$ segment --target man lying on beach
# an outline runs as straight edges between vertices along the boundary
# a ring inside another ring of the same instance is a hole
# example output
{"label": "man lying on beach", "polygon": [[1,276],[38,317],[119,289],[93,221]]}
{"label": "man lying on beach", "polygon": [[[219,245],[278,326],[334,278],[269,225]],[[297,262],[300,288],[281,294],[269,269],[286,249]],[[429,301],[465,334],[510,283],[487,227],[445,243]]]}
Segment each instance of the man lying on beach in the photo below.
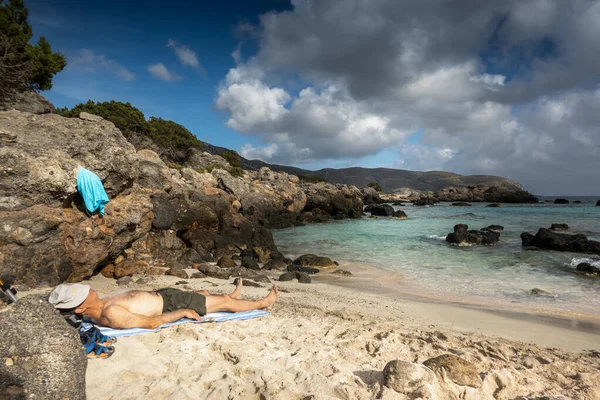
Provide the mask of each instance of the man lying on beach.
{"label": "man lying on beach", "polygon": [[131,291],[110,295],[100,299],[97,292],[86,285],[78,284],[62,284],[56,287],[50,295],[49,300],[57,309],[69,310],[90,318],[100,325],[117,329],[134,328],[154,329],[163,324],[173,322],[183,318],[188,318],[199,321],[207,312],[217,312],[221,311],[236,312],[267,308],[274,304],[278,296],[276,284],[265,298],[255,301],[241,300],[242,279],[240,277],[236,288],[232,293],[223,295],[211,295],[206,290],[198,291],[183,291],[178,289],[168,288],[151,291]]}

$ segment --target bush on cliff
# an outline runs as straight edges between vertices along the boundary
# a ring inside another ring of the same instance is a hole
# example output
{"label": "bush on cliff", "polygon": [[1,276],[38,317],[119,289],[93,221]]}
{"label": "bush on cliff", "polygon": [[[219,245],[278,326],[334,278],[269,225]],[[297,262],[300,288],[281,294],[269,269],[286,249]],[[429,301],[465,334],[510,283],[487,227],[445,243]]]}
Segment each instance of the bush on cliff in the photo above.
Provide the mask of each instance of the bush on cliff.
{"label": "bush on cliff", "polygon": [[189,154],[191,148],[203,149],[204,145],[185,127],[172,121],[154,117],[147,121],[143,112],[130,104],[116,101],[102,102],[90,101],[77,105],[71,109],[63,108],[55,110],[59,114],[66,117],[77,117],[82,112],[86,112],[100,116],[114,123],[128,139],[135,135],[142,135],[152,140],[161,150],[161,154],[166,157],[168,161],[179,163],[185,162]]}
{"label": "bush on cliff", "polygon": [[52,88],[52,78],[66,66],[66,59],[60,52],[52,52],[50,44],[44,37],[40,37],[35,45],[29,43],[33,34],[31,26],[27,21],[28,11],[22,0],[11,0],[7,1],[0,1],[0,104],[11,101],[15,95],[28,89],[38,90],[48,90]]}
{"label": "bush on cliff", "polygon": [[305,183],[312,183],[327,182],[326,180],[320,177],[312,175],[298,175],[300,182]]}
{"label": "bush on cliff", "polygon": [[226,160],[233,168],[242,168],[241,159],[239,155],[236,151],[232,150],[227,150],[218,154],[220,156]]}
{"label": "bush on cliff", "polygon": [[372,188],[376,190],[378,192],[382,192],[383,190],[382,186],[381,185],[374,181],[371,181],[367,186]]}

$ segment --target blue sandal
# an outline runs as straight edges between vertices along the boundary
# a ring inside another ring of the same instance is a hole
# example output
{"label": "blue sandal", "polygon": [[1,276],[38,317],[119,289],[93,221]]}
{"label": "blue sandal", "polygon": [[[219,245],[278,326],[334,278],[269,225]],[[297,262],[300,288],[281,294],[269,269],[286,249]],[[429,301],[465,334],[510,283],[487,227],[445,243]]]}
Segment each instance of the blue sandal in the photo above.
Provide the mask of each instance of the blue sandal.
{"label": "blue sandal", "polygon": [[86,354],[87,358],[92,358],[105,359],[111,357],[115,350],[114,346],[103,346],[96,343],[92,341],[92,345],[86,348]]}

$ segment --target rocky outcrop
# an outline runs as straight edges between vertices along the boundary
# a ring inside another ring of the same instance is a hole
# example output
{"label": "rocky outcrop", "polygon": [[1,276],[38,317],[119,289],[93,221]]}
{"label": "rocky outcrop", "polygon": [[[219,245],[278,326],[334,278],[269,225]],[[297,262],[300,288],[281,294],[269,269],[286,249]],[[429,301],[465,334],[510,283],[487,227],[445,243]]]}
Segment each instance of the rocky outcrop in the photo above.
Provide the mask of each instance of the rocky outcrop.
{"label": "rocky outcrop", "polygon": [[336,219],[351,218],[361,218],[363,209],[362,193],[358,188],[354,186],[337,185],[321,182],[314,184],[302,184],[301,186],[304,190],[306,197],[306,205],[303,211],[309,212],[313,215],[323,215],[323,213]]}
{"label": "rocky outcrop", "polygon": [[438,191],[434,193],[434,197],[443,202],[479,202],[502,203],[538,203],[538,198],[523,190],[515,190],[511,188],[503,186],[492,186],[484,184],[464,187],[449,187]]}
{"label": "rocky outcrop", "polygon": [[0,111],[14,110],[36,114],[45,114],[52,113],[55,109],[54,105],[44,97],[38,93],[32,90],[28,90],[28,91],[17,93],[8,104],[0,105]]}
{"label": "rocky outcrop", "polygon": [[374,188],[366,186],[362,189],[363,199],[363,203],[367,205],[374,204],[379,204],[385,202],[381,198],[378,191],[377,192]]}
{"label": "rocky outcrop", "polygon": [[454,232],[447,235],[446,240],[447,242],[461,246],[482,245],[495,245],[499,242],[500,234],[498,231],[486,229],[487,230],[468,230],[468,226],[464,224],[459,224],[454,226]]}
{"label": "rocky outcrop", "polygon": [[536,247],[541,249],[574,252],[600,255],[600,242],[587,239],[587,235],[581,234],[573,234],[553,232],[549,229],[544,228],[540,228],[535,236],[527,232],[521,234],[522,245],[525,247]]}
{"label": "rocky outcrop", "polygon": [[393,207],[387,204],[373,204],[365,207],[364,211],[369,213],[374,216],[391,216],[395,213]]}
{"label": "rocky outcrop", "polygon": [[27,296],[8,306],[0,306],[0,336],[2,340],[0,347],[0,399],[23,399],[27,398],[44,399],[85,399],[85,377],[87,362],[77,330],[71,327],[65,320],[43,296]]}
{"label": "rocky outcrop", "polygon": [[[196,154],[211,161],[211,174],[200,168],[169,168],[154,151],[146,149],[136,150],[113,124],[94,115],[82,113],[79,118],[64,118],[55,114],[37,115],[15,111],[0,112],[0,219],[4,222],[0,231],[0,268],[15,277],[17,283],[33,286],[80,280],[103,268],[107,276],[129,276],[133,273],[164,273],[172,268],[166,266],[166,262],[179,263],[185,267],[237,254],[246,249],[253,251],[259,263],[283,257],[276,249],[269,228],[292,226],[304,222],[323,222],[338,218],[361,218],[363,204],[361,192],[357,188],[324,183],[300,184],[296,176],[274,172],[266,168],[256,171],[247,171],[241,176],[232,176],[228,170],[215,167],[217,156]],[[76,189],[76,174],[79,167],[90,169],[100,177],[110,199],[104,217],[87,215]]]}

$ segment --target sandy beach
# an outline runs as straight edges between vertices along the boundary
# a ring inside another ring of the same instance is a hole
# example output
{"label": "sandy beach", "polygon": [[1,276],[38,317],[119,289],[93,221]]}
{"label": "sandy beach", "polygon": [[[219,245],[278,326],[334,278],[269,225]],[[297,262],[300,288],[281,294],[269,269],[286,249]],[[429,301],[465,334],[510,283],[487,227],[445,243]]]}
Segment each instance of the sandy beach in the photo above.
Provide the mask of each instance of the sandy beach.
{"label": "sandy beach", "polygon": [[[118,339],[115,355],[106,360],[89,360],[87,372],[87,395],[89,399],[188,399],[204,398],[213,399],[376,399],[596,399],[600,398],[600,335],[594,324],[580,325],[573,321],[482,310],[398,297],[386,291],[379,293],[361,291],[331,283],[332,278],[322,277],[307,285],[294,282],[279,282],[280,296],[269,316],[245,321],[181,325],[164,329],[159,332]],[[442,373],[433,380],[414,381],[401,394],[384,386],[382,370],[389,361],[396,359],[418,364],[442,354],[454,354],[474,364],[482,382],[479,388],[458,385]],[[122,287],[98,274],[88,282],[101,294],[132,289],[154,289],[167,286],[223,293],[233,290],[232,280],[190,279],[183,285],[180,278],[168,276],[143,276],[144,283]],[[262,288],[245,286],[242,293],[245,298],[258,299],[266,294],[270,286],[262,284]]]}

